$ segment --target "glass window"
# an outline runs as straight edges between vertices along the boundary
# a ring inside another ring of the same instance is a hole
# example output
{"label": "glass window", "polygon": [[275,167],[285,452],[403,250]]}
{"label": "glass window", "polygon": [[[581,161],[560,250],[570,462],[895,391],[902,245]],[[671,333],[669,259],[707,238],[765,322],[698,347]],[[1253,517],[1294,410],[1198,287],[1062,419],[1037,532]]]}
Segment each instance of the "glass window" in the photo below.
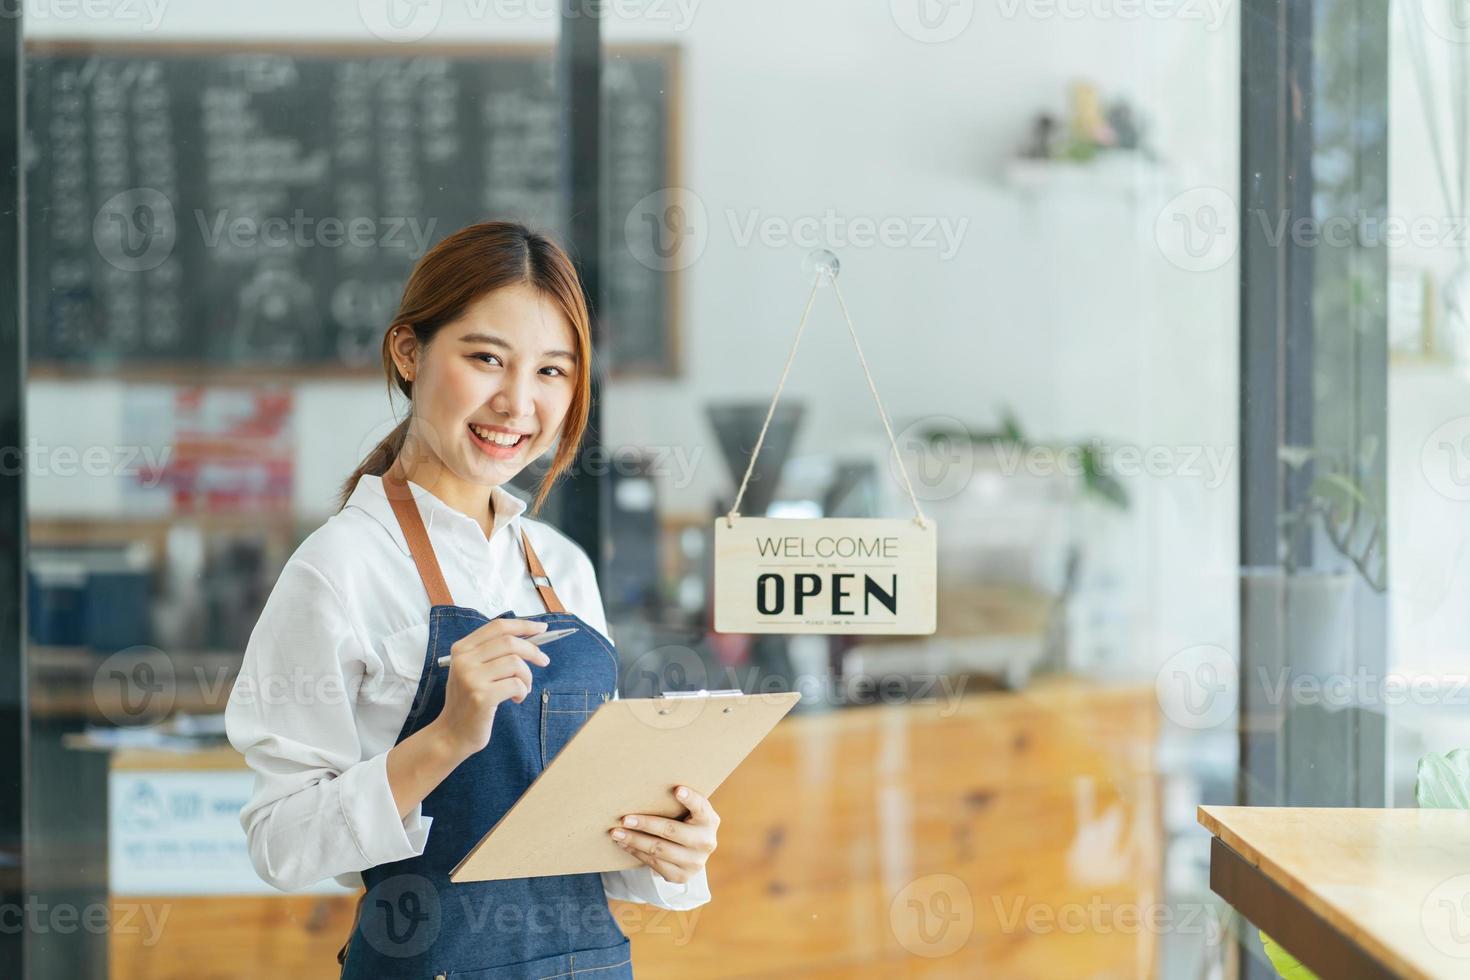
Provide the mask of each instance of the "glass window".
{"label": "glass window", "polygon": [[[1436,5],[1148,3],[598,0],[334,5],[51,1],[0,21],[0,36],[22,32],[25,123],[9,118],[28,193],[22,257],[0,253],[18,331],[17,469],[0,475],[24,547],[11,600],[25,615],[19,652],[5,678],[28,711],[5,735],[28,831],[16,851],[28,899],[51,909],[21,932],[28,977],[325,974],[354,928],[359,886],[330,868],[297,889],[274,888],[253,863],[240,816],[260,784],[226,731],[224,712],[289,562],[356,488],[350,477],[414,409],[386,375],[385,341],[416,263],[450,233],[484,219],[520,221],[567,246],[592,311],[591,412],[580,450],[536,517],[593,583],[570,612],[607,624],[623,699],[722,689],[801,692],[801,702],[713,796],[721,818],[707,906],[682,912],[611,898],[640,976],[1267,976],[1257,931],[1214,893],[1199,805],[1413,806],[1418,759],[1458,747],[1460,508],[1465,491],[1463,167],[1464,38]],[[716,631],[716,524],[735,517],[924,520],[938,527],[933,633]],[[497,617],[523,571],[468,528],[451,559],[462,605]],[[421,621],[385,629],[345,626],[385,673],[421,678]],[[503,487],[529,505],[552,458],[548,452]],[[370,732],[360,689],[348,717]],[[375,602],[366,585],[341,607]]]}

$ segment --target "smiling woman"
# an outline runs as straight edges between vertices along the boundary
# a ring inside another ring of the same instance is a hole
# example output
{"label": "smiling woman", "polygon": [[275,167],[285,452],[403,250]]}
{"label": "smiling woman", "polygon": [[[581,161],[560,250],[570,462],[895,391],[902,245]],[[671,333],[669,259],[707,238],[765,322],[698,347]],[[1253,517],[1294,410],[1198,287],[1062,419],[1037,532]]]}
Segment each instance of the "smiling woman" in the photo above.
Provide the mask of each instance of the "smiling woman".
{"label": "smiling woman", "polygon": [[[568,740],[597,705],[616,697],[619,669],[593,567],[585,552],[554,528],[523,514],[527,504],[502,486],[545,452],[555,453],[536,505],[568,465],[586,428],[590,392],[588,312],[574,267],[558,244],[516,223],[487,222],[456,231],[416,265],[381,345],[387,380],[410,401],[410,414],[351,474],[340,510],[303,542],[285,566],[253,631],[227,711],[227,734],[259,778],[241,817],[253,865],[264,880],[288,891],[329,877],[362,891],[351,932],[338,954],[344,980],[457,975],[539,977],[594,971],[607,980],[632,978],[630,944],[607,904],[613,899],[686,910],[710,900],[704,863],[715,848],[718,813],[693,787],[668,786],[684,817],[629,813],[610,816],[598,868],[454,884],[448,876],[489,827],[506,814],[547,765],[549,730]],[[249,695],[277,676],[329,677],[349,697],[262,700]],[[505,923],[506,914],[548,914],[568,924],[534,930]],[[543,646],[530,638],[561,634]]]}
{"label": "smiling woman", "polygon": [[[471,500],[460,500],[455,488],[502,484],[558,441],[555,456],[539,488],[531,512],[538,513],[550,489],[569,466],[586,425],[589,405],[590,333],[588,313],[576,272],[563,250],[545,236],[512,222],[483,222],[453,233],[429,251],[415,267],[381,347],[386,381],[411,403],[413,412],[378,445],[342,485],[338,503],[345,504],[363,475],[383,475],[400,455],[419,483],[465,513],[472,513]],[[433,470],[425,471],[419,463],[433,463]]]}

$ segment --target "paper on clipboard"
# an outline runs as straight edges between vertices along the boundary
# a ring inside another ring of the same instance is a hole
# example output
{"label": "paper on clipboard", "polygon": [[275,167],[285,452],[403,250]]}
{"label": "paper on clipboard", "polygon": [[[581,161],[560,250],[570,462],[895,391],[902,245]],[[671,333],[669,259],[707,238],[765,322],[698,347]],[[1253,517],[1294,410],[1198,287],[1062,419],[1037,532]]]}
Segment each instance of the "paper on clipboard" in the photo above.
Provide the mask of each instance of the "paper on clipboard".
{"label": "paper on clipboard", "polygon": [[798,692],[747,695],[707,692],[694,696],[610,700],[603,702],[518,800],[453,869],[449,879],[455,883],[619,870],[642,866],[642,862],[617,846],[607,833],[629,813],[645,813],[677,818],[685,812],[670,792],[675,785],[687,785],[708,797],[801,698]]}

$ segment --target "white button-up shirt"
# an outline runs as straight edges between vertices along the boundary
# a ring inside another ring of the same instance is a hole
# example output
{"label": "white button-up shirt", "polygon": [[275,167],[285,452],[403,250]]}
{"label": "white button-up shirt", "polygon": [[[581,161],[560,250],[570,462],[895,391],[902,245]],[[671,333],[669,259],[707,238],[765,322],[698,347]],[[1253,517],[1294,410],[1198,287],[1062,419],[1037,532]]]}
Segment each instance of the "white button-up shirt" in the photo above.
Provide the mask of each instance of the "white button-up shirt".
{"label": "white button-up shirt", "polygon": [[[361,870],[423,854],[432,823],[419,806],[400,819],[387,777],[386,758],[407,716],[420,679],[428,640],[429,599],[378,476],[363,476],[345,507],[304,540],[285,565],[252,632],[226,711],[227,737],[256,773],[253,794],[240,813],[252,862],[261,879],[287,892],[333,877],[348,888],[362,887]],[[529,578],[519,537],[523,527],[566,609],[607,636],[606,619],[592,564],[582,549],[550,525],[522,515],[527,503],[500,487],[493,488],[494,526],[488,538],[480,524],[413,482],[409,484],[454,602],[492,616],[511,609],[520,617],[545,613],[545,605]],[[646,866],[601,874],[607,897],[677,909],[693,908],[711,899],[705,871],[683,884],[671,883]]]}

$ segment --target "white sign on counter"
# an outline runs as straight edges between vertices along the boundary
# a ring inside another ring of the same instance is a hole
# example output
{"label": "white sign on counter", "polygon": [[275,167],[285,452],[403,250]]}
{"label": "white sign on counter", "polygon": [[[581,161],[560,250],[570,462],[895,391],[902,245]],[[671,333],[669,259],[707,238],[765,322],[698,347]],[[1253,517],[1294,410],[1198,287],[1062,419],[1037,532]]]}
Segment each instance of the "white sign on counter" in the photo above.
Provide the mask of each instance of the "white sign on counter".
{"label": "white sign on counter", "polygon": [[[237,771],[113,771],[109,777],[109,871],[112,896],[284,894],[258,877],[250,860],[239,815],[253,788],[253,773],[244,769]],[[349,893],[331,878],[291,894]]]}

